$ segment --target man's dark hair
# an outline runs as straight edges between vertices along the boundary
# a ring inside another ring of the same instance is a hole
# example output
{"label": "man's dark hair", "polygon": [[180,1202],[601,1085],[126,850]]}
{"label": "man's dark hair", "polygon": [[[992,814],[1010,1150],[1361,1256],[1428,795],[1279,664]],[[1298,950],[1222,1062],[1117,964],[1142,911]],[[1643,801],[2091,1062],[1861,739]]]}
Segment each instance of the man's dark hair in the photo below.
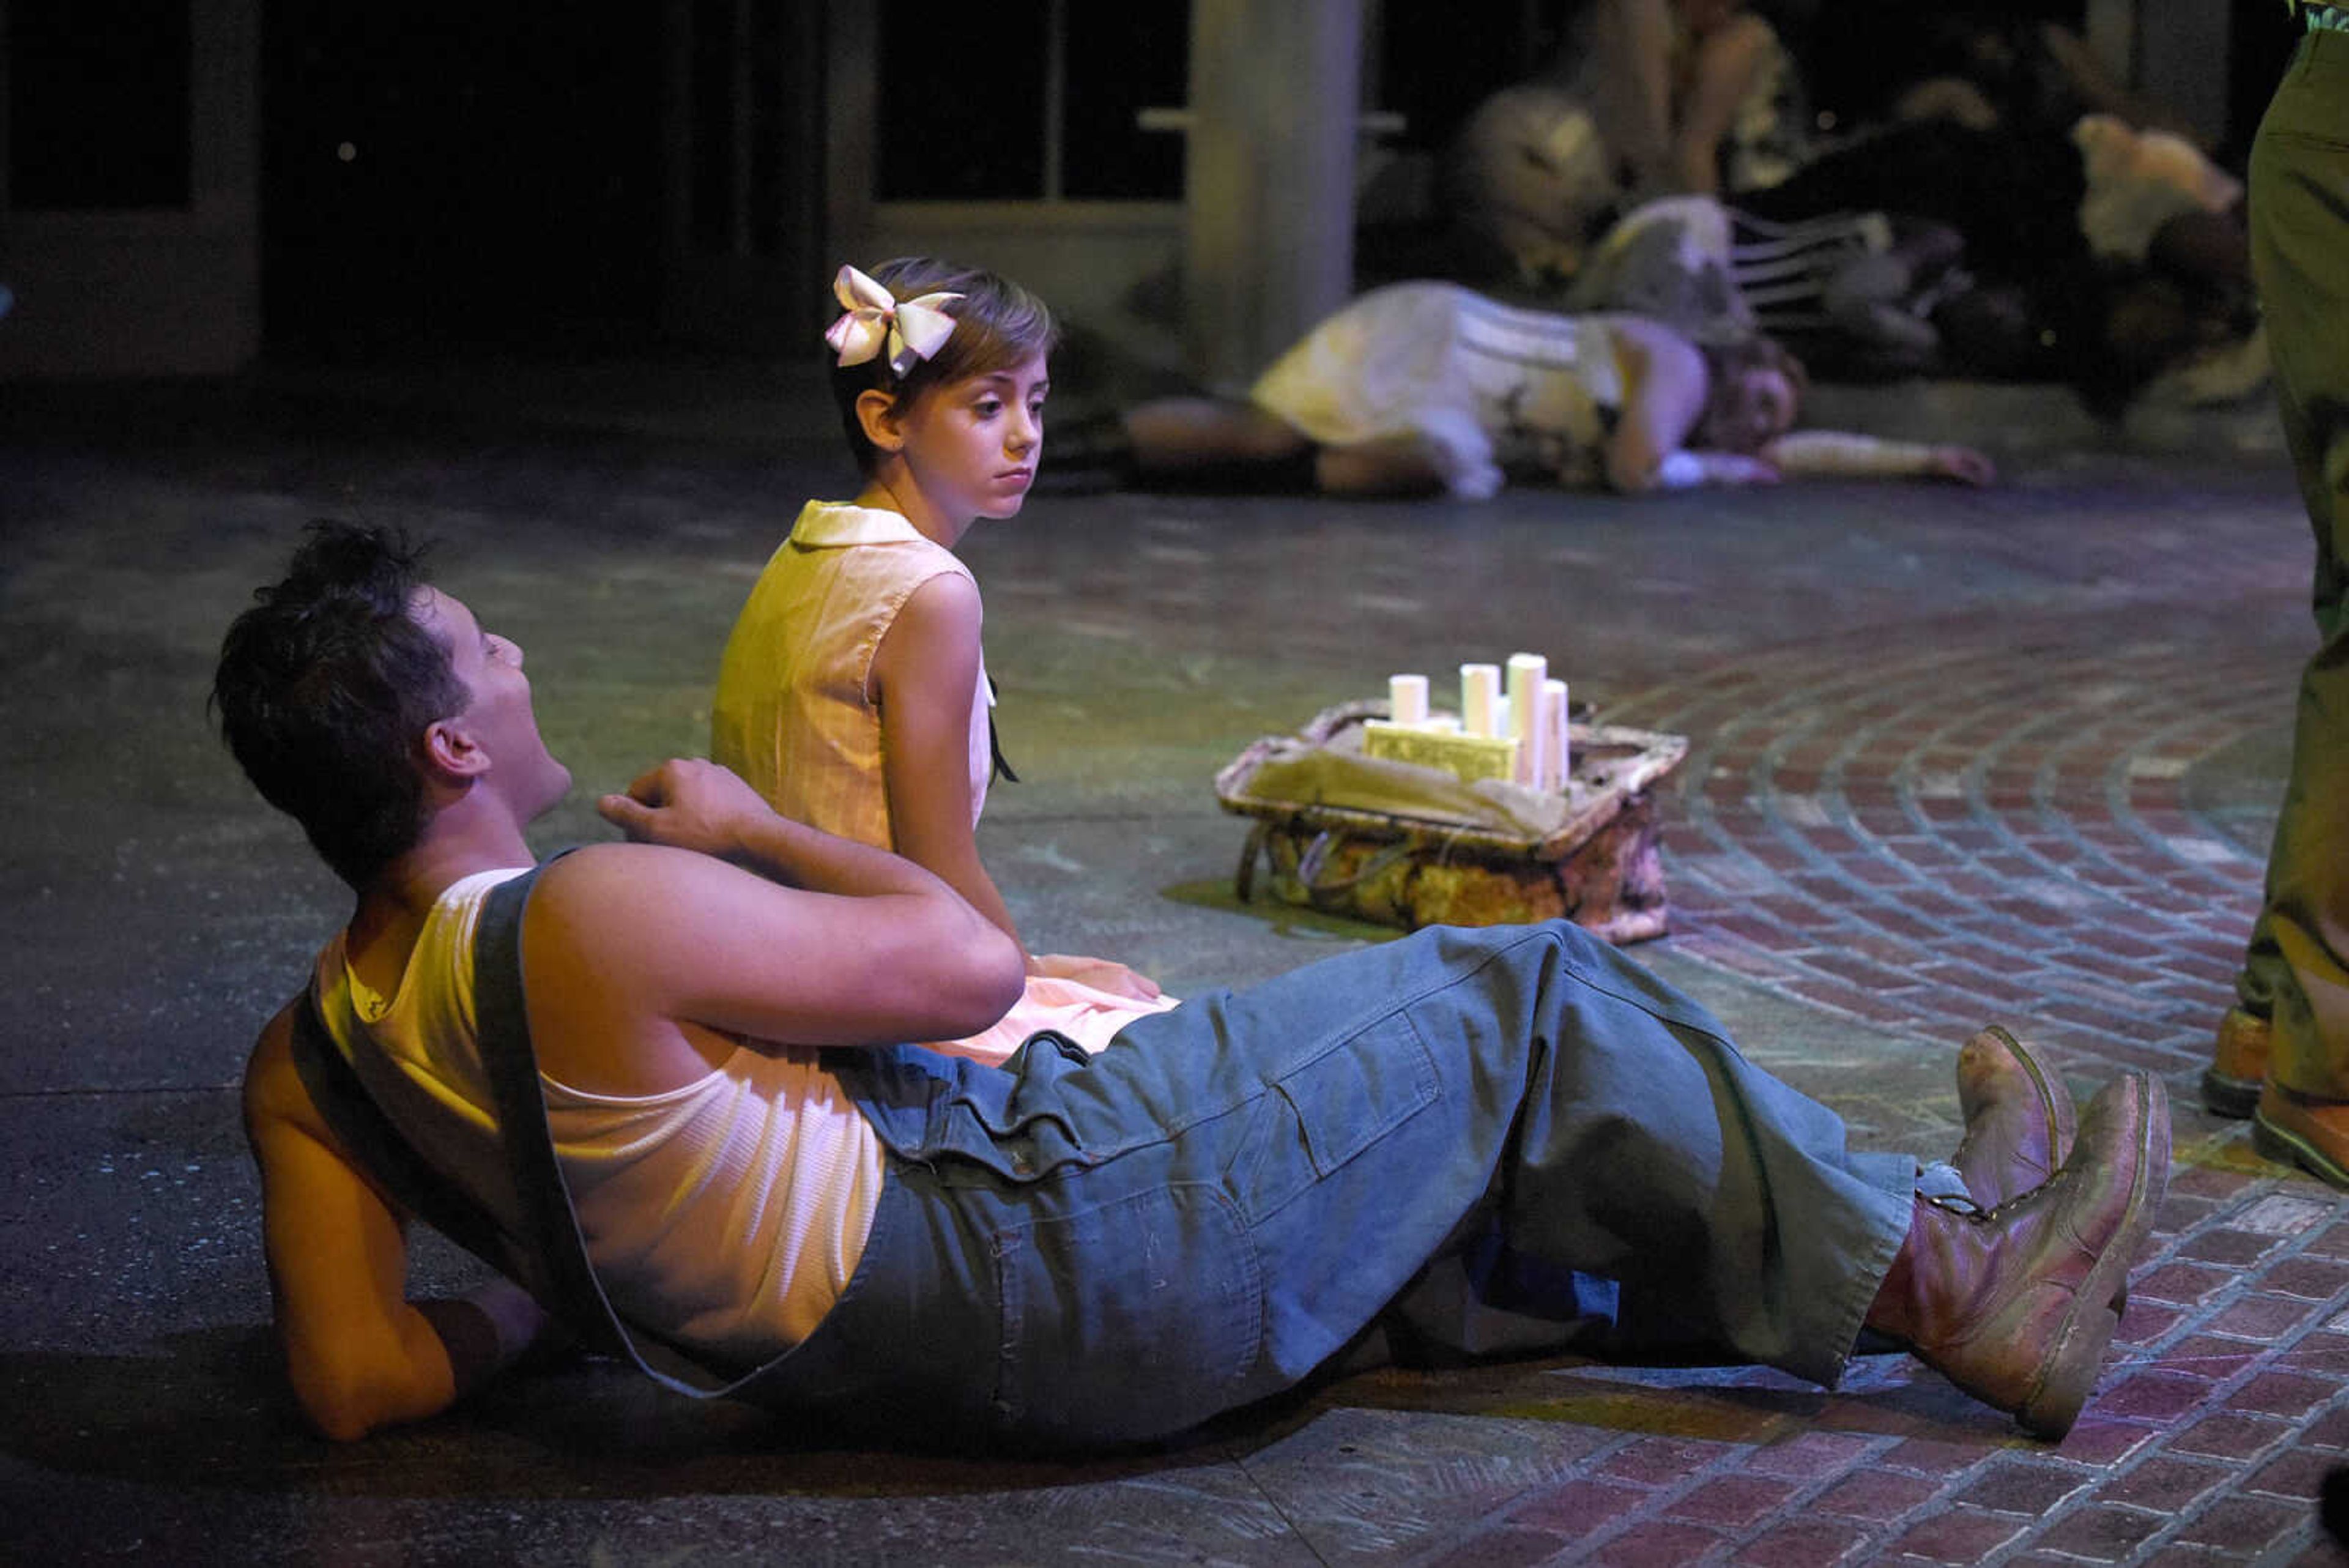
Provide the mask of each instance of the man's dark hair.
{"label": "man's dark hair", "polygon": [[237,617],[224,639],[209,703],[236,761],[264,798],[297,820],[322,859],[356,889],[415,844],[423,824],[423,784],[417,763],[419,740],[429,724],[463,711],[471,696],[452,669],[447,649],[411,613],[425,585],[422,547],[396,531],[323,520],[311,524],[283,579],[255,591],[255,603]]}

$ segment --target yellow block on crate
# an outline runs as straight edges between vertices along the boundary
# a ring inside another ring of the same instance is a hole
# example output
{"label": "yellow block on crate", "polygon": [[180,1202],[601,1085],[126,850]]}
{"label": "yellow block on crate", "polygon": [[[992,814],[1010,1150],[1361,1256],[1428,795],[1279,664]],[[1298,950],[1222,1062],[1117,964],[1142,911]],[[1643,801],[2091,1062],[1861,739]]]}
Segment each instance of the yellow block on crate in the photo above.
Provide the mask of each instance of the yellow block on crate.
{"label": "yellow block on crate", "polygon": [[1514,778],[1518,742],[1513,737],[1485,737],[1368,719],[1363,722],[1362,749],[1364,756],[1443,769],[1451,772],[1465,784],[1490,779],[1506,781]]}

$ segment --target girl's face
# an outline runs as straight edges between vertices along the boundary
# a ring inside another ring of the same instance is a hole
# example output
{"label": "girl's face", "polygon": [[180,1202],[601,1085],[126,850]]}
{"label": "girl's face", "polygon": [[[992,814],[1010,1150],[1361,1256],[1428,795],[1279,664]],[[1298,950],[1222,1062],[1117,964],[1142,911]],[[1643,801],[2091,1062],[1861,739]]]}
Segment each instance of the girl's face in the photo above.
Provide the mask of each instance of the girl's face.
{"label": "girl's face", "polygon": [[1799,394],[1786,374],[1774,368],[1751,367],[1739,373],[1716,397],[1705,420],[1705,444],[1718,450],[1738,452],[1754,452],[1792,428],[1798,412]]}
{"label": "girl's face", "polygon": [[904,412],[899,427],[905,440],[900,450],[908,476],[932,514],[958,532],[978,517],[1008,518],[1019,514],[1036,472],[1042,440],[1042,411],[1050,386],[1045,357],[1040,353],[1021,363],[927,389]]}

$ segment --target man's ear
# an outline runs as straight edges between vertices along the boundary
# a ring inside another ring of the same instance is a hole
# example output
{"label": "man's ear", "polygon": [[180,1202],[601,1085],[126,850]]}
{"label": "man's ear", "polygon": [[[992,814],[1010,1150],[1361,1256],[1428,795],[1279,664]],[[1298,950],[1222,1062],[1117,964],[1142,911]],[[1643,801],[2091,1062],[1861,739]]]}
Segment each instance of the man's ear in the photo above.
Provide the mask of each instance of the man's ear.
{"label": "man's ear", "polygon": [[898,398],[879,389],[869,388],[858,394],[854,408],[865,438],[875,449],[886,454],[894,454],[902,449],[905,438],[898,421]]}
{"label": "man's ear", "polygon": [[451,779],[468,779],[487,773],[491,763],[491,758],[456,718],[434,721],[422,736],[422,749],[429,766]]}

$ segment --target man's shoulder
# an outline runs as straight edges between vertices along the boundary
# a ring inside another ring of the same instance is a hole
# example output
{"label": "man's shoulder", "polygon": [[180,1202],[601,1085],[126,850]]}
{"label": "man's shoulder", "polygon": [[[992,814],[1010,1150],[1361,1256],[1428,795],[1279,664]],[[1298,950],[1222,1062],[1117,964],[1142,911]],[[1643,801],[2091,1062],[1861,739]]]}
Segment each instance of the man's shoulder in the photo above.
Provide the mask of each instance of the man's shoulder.
{"label": "man's shoulder", "polygon": [[654,843],[616,839],[596,841],[567,847],[541,860],[533,870],[538,889],[554,887],[578,877],[657,873],[658,868],[671,862],[710,861],[713,857],[696,851]]}
{"label": "man's shoulder", "polygon": [[263,1027],[247,1059],[242,1087],[243,1106],[248,1135],[256,1138],[269,1124],[289,1125],[317,1137],[325,1129],[295,1057],[295,1028],[299,1011],[307,1005],[305,996],[297,995],[285,1003]]}
{"label": "man's shoulder", "polygon": [[688,874],[684,862],[709,857],[656,845],[627,842],[599,842],[574,846],[541,862],[534,869],[528,900],[532,909],[608,892],[630,883],[663,883],[671,877]]}
{"label": "man's shoulder", "polygon": [[578,846],[540,864],[526,908],[534,927],[543,928],[551,915],[566,929],[582,934],[592,929],[605,940],[626,939],[630,929],[672,927],[693,909],[684,899],[714,883],[757,877],[731,862],[693,850],[639,842],[602,842]]}
{"label": "man's shoulder", "polygon": [[247,1057],[243,1083],[247,1100],[250,1105],[257,1094],[265,1095],[284,1075],[295,1070],[292,1051],[293,1023],[296,1010],[305,1003],[298,996],[284,1003],[261,1029]]}

